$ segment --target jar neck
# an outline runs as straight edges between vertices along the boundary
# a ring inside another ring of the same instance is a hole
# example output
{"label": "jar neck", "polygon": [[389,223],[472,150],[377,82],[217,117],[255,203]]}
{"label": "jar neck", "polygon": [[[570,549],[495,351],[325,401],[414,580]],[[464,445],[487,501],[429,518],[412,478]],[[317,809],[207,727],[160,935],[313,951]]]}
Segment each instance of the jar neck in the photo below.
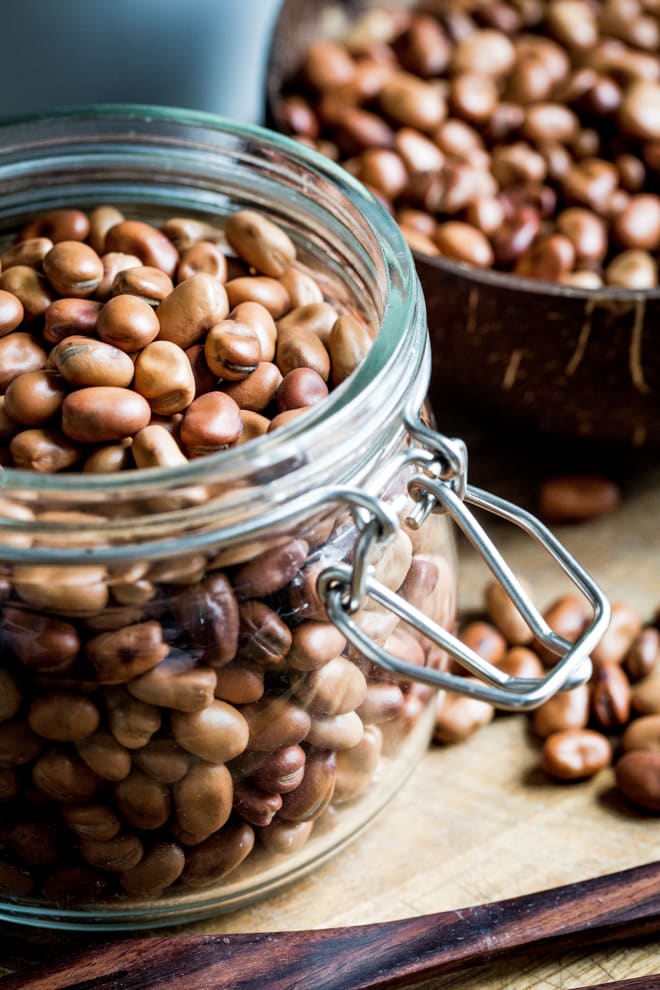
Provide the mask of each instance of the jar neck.
{"label": "jar neck", "polygon": [[[5,469],[0,479],[5,494],[15,501],[102,515],[109,504],[119,516],[123,506],[136,543],[162,532],[171,536],[210,528],[218,530],[265,513],[329,482],[361,484],[379,461],[400,444],[405,433],[401,411],[408,402],[423,403],[430,372],[424,302],[409,251],[393,219],[350,175],[322,157],[289,140],[259,128],[237,126],[208,115],[151,108],[86,108],[4,124],[0,129],[0,225],[7,228],[38,211],[68,204],[84,207],[111,201],[142,215],[164,216],[176,211],[220,219],[237,207],[256,206],[283,226],[296,243],[301,263],[323,276],[326,293],[347,311],[357,309],[377,332],[372,349],[356,372],[321,404],[272,434],[174,470],[127,471],[117,475],[72,474],[48,476]],[[172,510],[164,509],[166,496],[172,497]]]}

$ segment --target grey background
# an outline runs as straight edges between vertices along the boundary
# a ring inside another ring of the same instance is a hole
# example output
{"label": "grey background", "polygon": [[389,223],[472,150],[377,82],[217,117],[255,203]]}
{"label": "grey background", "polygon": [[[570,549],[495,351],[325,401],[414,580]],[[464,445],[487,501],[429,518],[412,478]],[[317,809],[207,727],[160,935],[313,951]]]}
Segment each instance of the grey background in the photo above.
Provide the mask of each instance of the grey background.
{"label": "grey background", "polygon": [[203,110],[256,122],[262,115],[264,66],[272,28],[281,0],[0,0],[0,117],[68,105],[95,102],[150,103]]}

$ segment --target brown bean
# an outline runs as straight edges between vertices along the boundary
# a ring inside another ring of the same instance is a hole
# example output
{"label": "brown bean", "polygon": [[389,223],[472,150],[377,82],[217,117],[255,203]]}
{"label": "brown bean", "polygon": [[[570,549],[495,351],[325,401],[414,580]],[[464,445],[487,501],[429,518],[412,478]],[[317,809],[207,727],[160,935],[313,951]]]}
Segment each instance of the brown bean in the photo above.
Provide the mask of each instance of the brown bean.
{"label": "brown bean", "polygon": [[255,834],[251,826],[245,823],[226,826],[218,835],[213,835],[186,853],[186,865],[181,876],[181,883],[194,889],[203,888],[216,883],[237,868],[250,854],[254,846]]}
{"label": "brown bean", "polygon": [[87,642],[85,649],[87,659],[94,665],[96,679],[100,684],[118,684],[130,681],[161,663],[169,652],[169,647],[163,641],[163,630],[158,622],[152,620],[142,623],[126,626],[115,631],[102,633]]}
{"label": "brown bean", "polygon": [[495,665],[502,671],[513,677],[531,679],[544,677],[544,668],[536,653],[523,646],[516,646],[506,651],[504,657]]}
{"label": "brown bean", "polygon": [[91,804],[87,805],[68,805],[63,807],[62,816],[67,827],[78,837],[82,839],[92,839],[98,841],[108,841],[118,834],[122,826],[121,820],[113,808],[108,805],[100,804]]}
{"label": "brown bean", "polygon": [[43,369],[38,371],[25,372],[12,380],[6,389],[4,407],[5,411],[15,422],[25,426],[38,426],[55,416],[59,410],[66,392],[66,387],[57,373],[53,371]]}
{"label": "brown bean", "polygon": [[290,629],[274,610],[261,601],[246,601],[239,606],[240,624],[238,658],[243,662],[273,665],[283,661],[291,645],[292,637]]}
{"label": "brown bean", "polygon": [[251,778],[257,786],[267,793],[286,794],[296,789],[303,778],[306,758],[305,752],[298,744],[281,748],[272,754],[266,754]]}
{"label": "brown bean", "polygon": [[[575,642],[585,631],[590,622],[592,617],[590,608],[584,599],[576,595],[566,595],[554,602],[544,613],[543,617],[552,631],[571,643]],[[556,663],[557,655],[544,645],[539,642],[535,642],[534,648],[545,665],[550,666]]]}
{"label": "brown bean", "polygon": [[120,443],[102,446],[98,448],[85,459],[82,470],[87,473],[112,473],[131,467],[131,442],[126,440]]}
{"label": "brown bean", "polygon": [[131,770],[131,757],[129,752],[109,733],[101,731],[88,736],[75,743],[78,754],[88,767],[100,777],[107,781],[116,782],[125,778]]}
{"label": "brown bean", "polygon": [[141,350],[153,341],[160,332],[159,320],[152,307],[142,299],[131,295],[117,295],[104,304],[98,315],[96,326],[99,337],[106,343],[128,353],[133,353]]}
{"label": "brown bean", "polygon": [[645,808],[656,812],[660,811],[660,753],[654,751],[636,750],[631,750],[619,759],[615,767],[616,782],[619,789],[629,800]]}
{"label": "brown bean", "polygon": [[618,663],[606,662],[596,668],[591,681],[591,709],[595,719],[599,726],[608,731],[616,730],[625,726],[629,720],[631,704],[631,694],[630,685],[624,672]]}
{"label": "brown bean", "polygon": [[92,295],[100,283],[104,273],[103,263],[97,253],[86,244],[74,240],[57,242],[43,259],[43,270],[53,288],[62,296],[82,298]]}
{"label": "brown bean", "polygon": [[446,105],[440,90],[409,73],[397,72],[389,77],[380,91],[379,101],[388,116],[399,123],[423,132],[432,132],[446,116]]}
{"label": "brown bean", "polygon": [[93,903],[101,896],[108,885],[108,878],[97,872],[86,867],[75,866],[57,869],[46,877],[41,886],[41,892],[48,901],[60,905],[88,903]]}
{"label": "brown bean", "polygon": [[660,631],[650,626],[641,630],[634,639],[626,655],[624,663],[627,674],[632,681],[638,681],[654,671],[660,654]]}
{"label": "brown bean", "polygon": [[652,752],[660,752],[660,714],[646,715],[635,719],[626,727],[621,740],[624,751],[635,750],[642,750]]}
{"label": "brown bean", "polygon": [[160,325],[159,338],[179,345],[184,350],[202,339],[210,327],[225,319],[229,311],[228,293],[218,280],[206,273],[199,273],[181,283],[161,302],[156,311],[156,315]]}
{"label": "brown bean", "polygon": [[144,851],[142,843],[134,833],[126,832],[118,835],[107,841],[98,841],[90,839],[81,840],[79,848],[82,857],[90,866],[103,871],[120,873],[133,869],[141,861]]}
{"label": "brown bean", "polygon": [[79,209],[67,208],[58,208],[43,213],[24,227],[20,234],[20,241],[32,237],[47,237],[56,243],[63,240],[69,240],[84,241],[90,232],[90,223],[86,214]]}
{"label": "brown bean", "polygon": [[178,252],[169,239],[156,228],[142,221],[134,220],[125,220],[116,224],[107,231],[104,248],[106,252],[121,252],[135,255],[141,259],[144,265],[161,269],[170,277],[174,275],[179,259]]}
{"label": "brown bean", "polygon": [[624,248],[638,249],[649,251],[655,251],[660,245],[660,196],[651,194],[640,194],[632,197],[626,207],[613,218],[612,227],[614,235],[618,241]]}
{"label": "brown bean", "polygon": [[271,314],[260,302],[246,301],[235,306],[230,313],[230,318],[238,323],[252,328],[258,338],[261,350],[261,360],[265,362],[272,362],[275,355],[277,338],[277,327]]}
{"label": "brown bean", "polygon": [[492,624],[478,620],[467,623],[460,632],[459,638],[467,647],[475,652],[485,660],[491,663],[497,663],[503,658],[506,648],[506,643],[504,637]]}
{"label": "brown bean", "polygon": [[108,599],[107,576],[105,568],[94,565],[73,565],[69,566],[47,565],[26,565],[14,565],[12,572],[14,589],[20,598],[35,608],[75,614],[94,613],[104,609]]}
{"label": "brown bean", "polygon": [[593,661],[596,666],[606,663],[622,663],[635,638],[641,630],[642,626],[641,618],[636,610],[627,604],[615,603],[612,606],[610,623],[600,641],[593,650],[591,656]]}
{"label": "brown bean", "polygon": [[11,440],[10,451],[14,465],[19,468],[35,471],[41,473],[55,473],[71,467],[81,459],[83,451],[66,437],[54,430],[35,428],[17,433]]}
{"label": "brown bean", "polygon": [[506,35],[500,31],[488,28],[484,28],[471,33],[457,43],[451,55],[451,72],[474,72],[497,76],[507,74],[513,66],[516,55],[514,46]]}
{"label": "brown bean", "polygon": [[[326,382],[330,374],[331,358],[327,350],[313,331],[302,329],[288,331],[279,333],[275,363],[284,377],[295,368],[311,368]],[[350,349],[347,343],[343,348],[342,355]],[[334,348],[338,350],[339,344]],[[368,344],[371,345],[371,337]],[[339,371],[339,359],[337,365]]]}
{"label": "brown bean", "polygon": [[173,281],[165,272],[157,268],[139,265],[126,268],[118,272],[111,285],[110,293],[112,297],[125,294],[133,296],[152,307],[156,306],[173,291]]}
{"label": "brown bean", "polygon": [[109,229],[125,219],[124,215],[115,206],[103,204],[97,207],[90,212],[89,217],[89,230],[88,239],[90,244],[96,253],[100,255],[104,252],[104,248],[106,235]]}
{"label": "brown bean", "polygon": [[[486,610],[490,619],[510,645],[526,645],[532,641],[533,635],[528,625],[502,586],[494,581],[489,583],[485,591],[485,600]],[[529,594],[530,588],[523,582],[524,590]]]}
{"label": "brown bean", "polygon": [[276,278],[282,277],[294,262],[296,257],[295,246],[287,234],[263,214],[252,210],[240,210],[229,217],[225,226],[225,232],[230,245],[245,262],[264,275]]}
{"label": "brown bean", "polygon": [[277,405],[280,412],[311,406],[327,398],[328,394],[328,387],[319,374],[311,368],[296,368],[291,371],[281,380],[277,389]]}
{"label": "brown bean", "polygon": [[446,743],[456,743],[466,739],[481,727],[489,723],[494,718],[494,707],[487,702],[447,692],[438,697],[436,705],[436,713],[434,727],[434,739],[439,742]]}
{"label": "brown bean", "polygon": [[52,691],[47,695],[35,698],[31,703],[27,716],[29,725],[38,735],[50,740],[64,742],[74,742],[84,739],[96,731],[100,721],[100,714],[96,705],[89,698],[70,692]]}
{"label": "brown bean", "polygon": [[557,218],[557,229],[570,239],[576,251],[576,259],[579,264],[592,261],[601,262],[607,251],[607,229],[602,219],[595,212],[579,207],[571,207],[561,212]]}
{"label": "brown bean", "polygon": [[235,705],[242,705],[257,702],[264,694],[264,671],[243,663],[233,662],[217,670],[217,680],[214,692],[215,697]]}
{"label": "brown bean", "polygon": [[546,519],[556,522],[576,522],[598,517],[617,508],[620,501],[620,491],[618,485],[606,478],[594,475],[562,475],[544,481],[538,491],[538,508],[541,515]]}
{"label": "brown bean", "polygon": [[76,628],[71,624],[18,607],[7,605],[2,612],[2,640],[4,648],[8,648],[19,661],[31,670],[47,673],[63,672],[69,669],[80,649],[80,641]]}
{"label": "brown bean", "polygon": [[18,297],[11,292],[0,288],[0,337],[10,333],[20,325],[23,319],[24,313],[23,305]]}
{"label": "brown bean", "polygon": [[480,230],[465,223],[457,221],[451,221],[439,225],[435,234],[434,239],[442,254],[450,258],[484,268],[490,266],[493,261],[493,254],[490,244]]}
{"label": "brown bean", "polygon": [[304,71],[309,82],[318,90],[325,90],[345,84],[351,80],[355,72],[355,66],[352,58],[344,46],[335,41],[313,41],[306,51]]}
{"label": "brown bean", "polygon": [[190,217],[171,217],[164,222],[161,227],[161,232],[170,239],[179,252],[183,253],[195,244],[201,241],[217,241],[221,236],[219,229],[208,222]]}
{"label": "brown bean", "polygon": [[0,768],[6,769],[21,766],[31,762],[38,757],[44,747],[44,741],[31,730],[27,722],[20,718],[14,718],[0,723]]}
{"label": "brown bean", "polygon": [[314,821],[306,821],[294,823],[285,822],[275,819],[270,826],[259,830],[259,838],[266,850],[276,854],[292,854],[300,850],[306,843],[314,827]]}
{"label": "brown bean", "polygon": [[212,703],[217,678],[215,671],[210,668],[198,666],[193,656],[178,650],[172,650],[168,656],[155,667],[130,682],[127,686],[132,695],[142,701],[161,707],[186,712],[198,711]]}
{"label": "brown bean", "polygon": [[214,453],[236,442],[240,434],[241,426],[240,411],[236,402],[229,396],[221,392],[211,392],[196,398],[185,411],[180,430],[181,442],[188,456],[192,458]]}
{"label": "brown bean", "polygon": [[111,386],[94,386],[83,388],[68,395],[62,405],[62,428],[64,433],[73,440],[85,443],[113,442],[132,435],[145,427],[150,422],[151,412],[149,404],[141,395],[128,389]]}
{"label": "brown bean", "polygon": [[265,276],[246,277],[233,278],[226,283],[226,291],[230,306],[234,309],[242,303],[251,301],[259,304],[267,310],[275,321],[279,319],[291,308],[290,300],[287,290],[281,282],[273,278]]}
{"label": "brown bean", "polygon": [[632,691],[632,704],[634,709],[641,714],[655,714],[660,713],[660,677],[655,669],[648,675],[634,685]]}
{"label": "brown bean", "polygon": [[243,714],[232,706],[220,700],[216,700],[200,711],[190,712],[173,711],[171,717],[173,735],[178,744],[187,751],[211,763],[221,764],[239,755],[247,747],[249,727]]}
{"label": "brown bean", "polygon": [[619,113],[619,120],[623,128],[634,137],[643,140],[654,141],[660,139],[660,125],[658,118],[660,107],[660,82],[638,79],[633,82],[626,89]]}
{"label": "brown bean", "polygon": [[38,758],[32,769],[32,778],[36,787],[50,799],[59,803],[79,803],[88,801],[95,796],[101,785],[101,780],[92,770],[75,755],[63,747],[50,749]]}
{"label": "brown bean", "polygon": [[295,267],[291,267],[280,277],[280,281],[288,293],[292,312],[293,310],[309,305],[318,305],[324,303],[323,293],[319,285],[311,275]]}
{"label": "brown bean", "polygon": [[30,334],[23,332],[15,331],[0,338],[0,389],[3,393],[8,386],[16,377],[27,372],[41,370],[46,364],[46,353],[34,337]]}
{"label": "brown bean", "polygon": [[398,685],[385,682],[380,683],[372,681],[368,685],[366,696],[362,703],[357,709],[357,713],[365,725],[370,723],[379,725],[396,719],[400,716],[403,709],[404,701],[402,690]]}
{"label": "brown bean", "polygon": [[98,300],[105,301],[111,297],[114,284],[119,274],[130,269],[143,267],[141,259],[135,255],[118,252],[107,252],[101,255],[104,272],[102,279],[94,294]]}
{"label": "brown bean", "polygon": [[179,878],[185,866],[185,856],[182,849],[173,842],[159,842],[146,850],[140,862],[135,866],[120,873],[120,883],[125,892],[134,897],[143,898],[158,896]]}
{"label": "brown bean", "polygon": [[54,344],[67,337],[74,336],[94,336],[97,320],[102,304],[94,300],[84,299],[57,299],[50,304],[44,314],[44,337],[49,343]]}
{"label": "brown bean", "polygon": [[307,671],[316,669],[334,658],[339,656],[346,645],[346,641],[342,634],[330,623],[311,621],[306,621],[295,627],[291,648],[287,655],[287,664],[297,670]]}
{"label": "brown bean", "polygon": [[268,753],[285,747],[297,745],[307,736],[311,723],[311,717],[304,709],[282,697],[268,697],[255,704],[242,707],[241,712],[249,727],[249,749]]}
{"label": "brown bean", "polygon": [[283,589],[289,583],[302,567],[309,549],[305,540],[295,539],[266,551],[238,568],[234,577],[234,586],[238,594],[243,598],[261,597]]}
{"label": "brown bean", "polygon": [[227,272],[227,264],[225,256],[216,244],[206,241],[200,241],[188,248],[182,255],[176,271],[176,282],[182,282],[196,274],[203,272],[210,275],[222,283],[226,282]]}
{"label": "brown bean", "polygon": [[153,706],[148,705],[133,698],[123,688],[112,688],[105,691],[105,699],[109,726],[113,736],[126,749],[140,749],[148,744],[154,734],[159,730],[161,723],[161,713]]}
{"label": "brown bean", "polygon": [[29,895],[35,886],[35,882],[32,876],[24,867],[20,867],[10,862],[5,857],[0,857],[0,892],[4,895],[12,897],[24,897]]}
{"label": "brown bean", "polygon": [[195,394],[195,381],[191,365],[185,351],[175,343],[163,340],[155,340],[142,350],[135,361],[135,375],[134,388],[141,395],[146,398],[155,414],[167,416],[187,409],[193,401]]}
{"label": "brown bean", "polygon": [[204,344],[204,352],[208,368],[220,378],[231,381],[240,381],[255,371],[262,358],[260,339],[255,329],[251,326],[228,318],[210,328]]}
{"label": "brown bean", "polygon": [[222,390],[234,400],[240,408],[242,412],[246,410],[254,412],[258,412],[267,408],[275,396],[282,381],[282,376],[276,365],[268,362],[260,362],[255,369],[240,381],[234,381],[222,386]]}
{"label": "brown bean", "polygon": [[605,270],[605,280],[607,285],[629,289],[651,289],[658,285],[658,267],[653,257],[647,252],[636,249],[631,249],[622,252],[611,261]]}
{"label": "brown bean", "polygon": [[245,782],[236,782],[234,789],[234,800],[233,804],[234,812],[252,825],[259,827],[266,827],[270,825],[275,815],[280,809],[282,805],[282,797],[276,793],[267,794],[259,789],[251,786]]}
{"label": "brown bean", "polygon": [[584,729],[588,723],[589,711],[589,690],[586,684],[573,689],[559,692],[545,702],[533,714],[533,727],[536,734],[543,738],[560,731]]}
{"label": "brown bean", "polygon": [[125,388],[131,384],[134,372],[133,363],[128,355],[118,348],[88,337],[70,336],[56,345],[49,355],[49,364],[59,372],[68,384],[78,387],[101,385]]}
{"label": "brown bean", "polygon": [[581,729],[568,729],[553,733],[546,738],[543,749],[542,768],[552,777],[559,780],[578,780],[593,776],[612,762],[612,747],[607,737],[590,729]]}
{"label": "brown bean", "polygon": [[[328,345],[332,371],[331,376],[332,386],[336,387],[352,374],[364,359],[372,346],[372,340],[366,327],[355,318],[345,315],[338,318],[329,336]],[[319,373],[323,376],[320,370],[316,368]]]}
{"label": "brown bean", "polygon": [[0,276],[0,290],[17,297],[22,306],[25,320],[30,321],[43,315],[53,301],[54,293],[44,275],[29,266],[21,265],[16,265],[2,272]]}
{"label": "brown bean", "polygon": [[332,798],[335,785],[336,763],[336,754],[329,750],[311,749],[307,755],[303,780],[295,790],[284,795],[282,799],[282,806],[279,812],[279,817],[286,822],[314,821],[324,812]]}
{"label": "brown bean", "polygon": [[324,717],[345,714],[353,711],[359,707],[365,699],[367,691],[367,683],[360,669],[345,657],[336,657],[320,667],[293,680],[292,685],[293,694],[306,709],[315,717]]}
{"label": "brown bean", "polygon": [[153,830],[161,827],[169,818],[171,806],[170,792],[168,787],[139,770],[133,770],[127,777],[114,785],[113,794],[116,805],[124,820],[130,825],[141,830]]}
{"label": "brown bean", "polygon": [[338,313],[334,306],[326,302],[317,302],[293,308],[282,318],[277,322],[277,327],[280,334],[291,331],[310,331],[317,336],[323,345],[327,347],[330,334],[338,318]]}
{"label": "brown bean", "polygon": [[53,247],[53,243],[49,238],[41,237],[36,237],[20,241],[0,255],[0,270],[4,271],[16,265],[24,265],[40,269],[44,258]]}

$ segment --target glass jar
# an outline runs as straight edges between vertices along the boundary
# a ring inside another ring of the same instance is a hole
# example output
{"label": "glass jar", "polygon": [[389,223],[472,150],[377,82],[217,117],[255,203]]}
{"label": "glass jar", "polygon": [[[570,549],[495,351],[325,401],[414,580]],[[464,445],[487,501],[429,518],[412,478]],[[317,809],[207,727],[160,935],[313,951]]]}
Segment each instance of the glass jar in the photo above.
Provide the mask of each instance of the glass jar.
{"label": "glass jar", "polygon": [[[126,928],[178,923],[241,906],[303,875],[353,838],[397,791],[428,745],[433,715],[433,687],[450,687],[518,709],[538,703],[573,677],[586,677],[583,660],[608,620],[599,590],[537,523],[521,513],[516,520],[539,538],[594,603],[595,621],[571,649],[545,626],[465,505],[468,500],[510,519],[517,514],[506,504],[465,487],[465,449],[433,431],[423,406],[431,367],[423,300],[409,252],[390,217],[350,175],[284,138],[203,115],[136,107],[96,107],[7,123],[0,131],[0,236],[5,239],[28,218],[53,207],[116,204],[127,215],[158,222],[173,214],[218,219],[248,204],[268,214],[294,238],[301,267],[311,270],[338,307],[359,312],[379,333],[359,369],[323,402],[275,432],[179,468],[48,475],[4,469],[0,502],[0,812],[0,919],[53,927]],[[455,610],[455,568],[450,515],[477,543],[542,640],[565,656],[543,680],[518,682],[485,663],[451,636]],[[484,683],[446,672],[448,651]]]}

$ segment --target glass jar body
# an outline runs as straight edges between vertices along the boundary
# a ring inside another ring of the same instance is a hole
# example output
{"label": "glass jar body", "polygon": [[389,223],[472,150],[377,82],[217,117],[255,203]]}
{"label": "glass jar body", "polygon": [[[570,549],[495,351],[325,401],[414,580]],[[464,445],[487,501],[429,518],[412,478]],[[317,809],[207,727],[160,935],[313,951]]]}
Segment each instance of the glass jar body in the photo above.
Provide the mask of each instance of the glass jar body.
{"label": "glass jar body", "polygon": [[[418,531],[406,523],[412,507],[404,452],[414,444],[404,425],[404,407],[422,409],[430,368],[424,313],[409,255],[383,215],[349,178],[264,132],[234,128],[202,116],[105,110],[11,124],[3,136],[1,221],[7,233],[39,210],[65,205],[120,204],[126,214],[155,221],[176,211],[217,220],[238,206],[256,206],[284,225],[298,245],[300,264],[314,272],[329,297],[381,329],[360,369],[323,404],[271,435],[179,469],[125,472],[120,476],[38,476],[6,470],[0,509],[1,616],[0,801],[0,918],[50,926],[112,928],[177,923],[242,905],[304,874],[356,835],[396,792],[429,743],[433,701],[431,688],[395,680],[355,651],[329,622],[317,586],[318,575],[335,562],[355,562],[363,523],[361,499],[374,498],[400,520],[395,540],[376,548],[369,561],[381,581],[448,629],[453,623],[455,596],[453,543],[445,517],[432,514]],[[378,643],[413,664],[442,666],[445,655],[381,607],[367,601],[357,610],[355,621]]]}

